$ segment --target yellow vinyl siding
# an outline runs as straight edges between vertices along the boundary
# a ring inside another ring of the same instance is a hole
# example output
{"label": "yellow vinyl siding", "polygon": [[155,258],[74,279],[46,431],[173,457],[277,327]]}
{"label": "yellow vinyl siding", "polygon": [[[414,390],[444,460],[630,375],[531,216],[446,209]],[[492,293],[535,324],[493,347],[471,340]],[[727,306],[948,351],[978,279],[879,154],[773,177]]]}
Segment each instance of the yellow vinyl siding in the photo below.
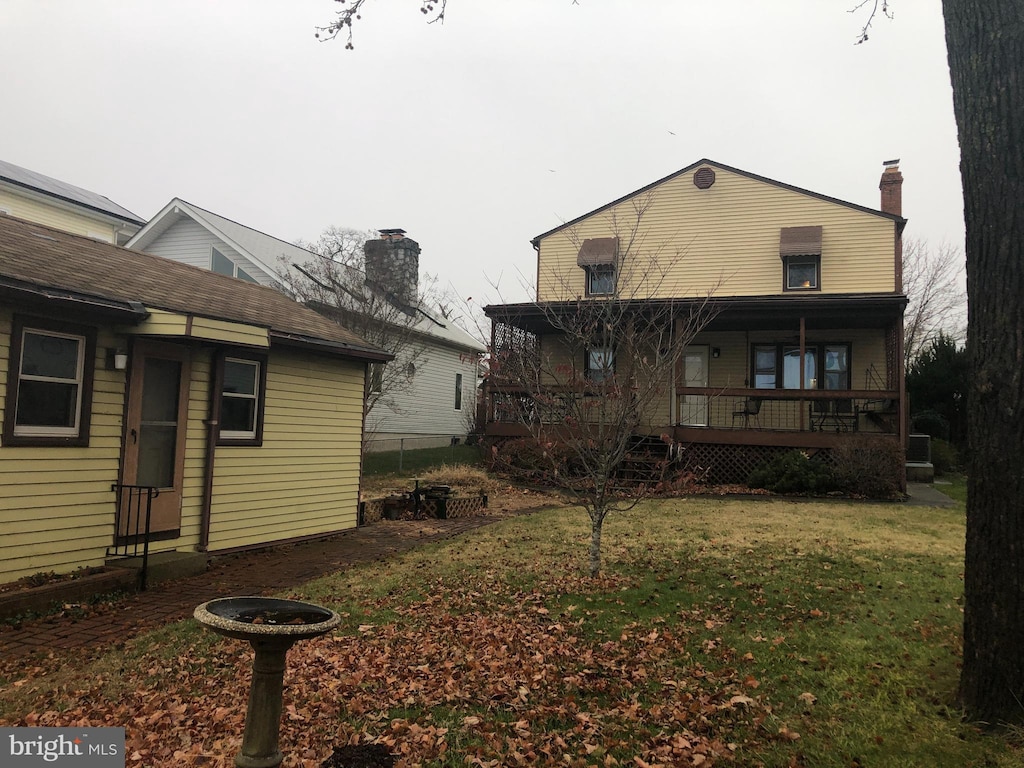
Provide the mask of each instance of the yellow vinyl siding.
{"label": "yellow vinyl siding", "polygon": [[11,216],[52,227],[74,234],[92,237],[111,243],[115,243],[117,230],[113,224],[100,218],[62,208],[58,203],[47,203],[27,198],[5,189],[0,189],[0,209],[7,210]]}
{"label": "yellow vinyl siding", "polygon": [[364,366],[358,363],[288,351],[271,350],[268,364],[263,446],[219,446],[216,453],[214,502],[212,507],[210,550],[228,549],[355,527],[357,512]]}
{"label": "yellow vinyl siding", "polygon": [[269,336],[266,328],[258,326],[178,313],[158,309],[146,308],[151,316],[137,326],[122,328],[123,332],[134,335],[187,337],[200,340],[221,342],[229,344],[265,348],[269,346]]}
{"label": "yellow vinyl siding", "polygon": [[[621,295],[634,298],[703,296],[709,293],[719,296],[757,296],[783,293],[783,265],[778,252],[781,227],[822,226],[821,294],[895,291],[894,226],[893,220],[716,168],[716,183],[705,191],[694,186],[691,172],[675,177],[647,192],[587,218],[540,241],[538,298],[542,301],[571,299],[584,294],[584,270],[575,263],[581,242],[589,238],[619,236],[620,256],[629,251],[620,279]],[[629,230],[637,226],[636,202],[648,204],[638,222],[642,236],[631,239]],[[665,276],[652,281],[648,266],[653,259]]]}
{"label": "yellow vinyl siding", "polygon": [[[67,572],[83,566],[94,566],[103,564],[106,547],[113,543],[115,496],[110,486],[117,481],[121,440],[124,388],[124,372],[105,370],[105,350],[118,344],[116,338],[100,328],[97,339],[89,447],[0,447],[0,531],[0,584],[43,571]],[[10,348],[11,310],[1,309],[0,315],[0,418],[6,418],[6,384]]]}

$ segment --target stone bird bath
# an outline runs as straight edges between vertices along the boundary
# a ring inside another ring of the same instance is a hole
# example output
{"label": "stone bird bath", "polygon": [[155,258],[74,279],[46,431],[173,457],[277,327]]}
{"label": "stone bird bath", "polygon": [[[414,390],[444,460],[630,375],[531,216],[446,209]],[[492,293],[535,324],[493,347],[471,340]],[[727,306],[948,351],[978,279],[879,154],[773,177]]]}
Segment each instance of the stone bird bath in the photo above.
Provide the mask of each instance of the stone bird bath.
{"label": "stone bird bath", "polygon": [[275,768],[284,760],[278,744],[283,695],[283,678],[287,652],[296,642],[326,634],[340,624],[340,616],[334,611],[312,604],[298,601],[263,597],[228,597],[205,602],[194,610],[194,618],[205,627],[228,637],[248,641],[255,651],[255,656],[242,747],[235,759],[237,768]]}

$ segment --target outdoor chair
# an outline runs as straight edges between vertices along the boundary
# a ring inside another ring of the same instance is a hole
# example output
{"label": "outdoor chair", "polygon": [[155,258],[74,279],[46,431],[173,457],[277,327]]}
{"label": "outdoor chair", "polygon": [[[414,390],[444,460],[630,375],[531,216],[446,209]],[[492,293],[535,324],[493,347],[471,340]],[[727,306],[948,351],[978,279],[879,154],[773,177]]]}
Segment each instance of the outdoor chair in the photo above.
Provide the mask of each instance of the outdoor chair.
{"label": "outdoor chair", "polygon": [[743,418],[743,427],[746,429],[750,427],[751,417],[755,421],[756,428],[760,428],[759,416],[762,400],[759,398],[746,398],[739,409],[733,411],[732,415],[733,427],[735,427],[737,418]]}

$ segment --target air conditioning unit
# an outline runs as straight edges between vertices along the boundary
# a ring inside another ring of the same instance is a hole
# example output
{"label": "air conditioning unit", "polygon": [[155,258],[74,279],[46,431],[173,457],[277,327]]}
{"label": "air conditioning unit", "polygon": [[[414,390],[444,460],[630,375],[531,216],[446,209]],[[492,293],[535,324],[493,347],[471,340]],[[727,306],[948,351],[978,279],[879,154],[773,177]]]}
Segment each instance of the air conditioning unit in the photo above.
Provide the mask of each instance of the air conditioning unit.
{"label": "air conditioning unit", "polygon": [[930,436],[926,434],[912,434],[908,436],[908,443],[906,453],[906,462],[909,464],[931,464],[930,440]]}

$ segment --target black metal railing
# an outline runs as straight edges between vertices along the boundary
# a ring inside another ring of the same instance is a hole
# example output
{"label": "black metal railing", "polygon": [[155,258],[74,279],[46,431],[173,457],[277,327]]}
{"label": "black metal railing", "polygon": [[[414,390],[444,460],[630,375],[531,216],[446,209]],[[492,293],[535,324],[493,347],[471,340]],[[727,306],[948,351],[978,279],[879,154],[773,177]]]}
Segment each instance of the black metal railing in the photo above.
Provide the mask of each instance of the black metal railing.
{"label": "black metal railing", "polygon": [[151,533],[152,501],[160,494],[156,487],[134,485],[114,484],[111,489],[116,492],[115,536],[113,545],[107,549],[107,557],[136,558],[141,557],[141,567],[138,574],[140,591],[145,591],[147,583],[149,548]]}

